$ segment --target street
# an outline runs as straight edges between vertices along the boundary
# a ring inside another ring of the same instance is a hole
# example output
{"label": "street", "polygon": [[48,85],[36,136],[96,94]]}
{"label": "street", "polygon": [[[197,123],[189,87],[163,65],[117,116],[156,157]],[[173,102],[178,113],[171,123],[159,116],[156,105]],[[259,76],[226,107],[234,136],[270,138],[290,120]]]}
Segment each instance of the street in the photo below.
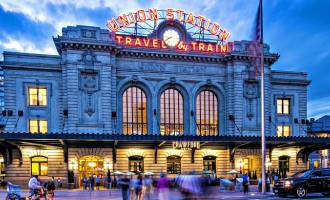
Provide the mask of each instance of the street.
{"label": "street", "polygon": [[[91,200],[102,199],[121,200],[121,190],[117,189],[115,190],[111,190],[111,194],[108,190],[103,190],[91,192],[87,191],[77,190],[62,190],[56,191],[54,200]],[[212,195],[200,197],[197,199],[229,199],[233,200],[238,199],[283,199],[281,200],[290,199],[297,199],[293,197],[281,198],[275,196],[271,193],[267,193],[265,196],[257,192],[251,192],[246,195],[242,193],[236,192],[218,192],[216,193],[212,193]],[[171,191],[169,195],[170,200],[179,200],[183,199],[179,192],[175,191]],[[328,199],[319,194],[311,194],[305,199]],[[6,190],[0,190],[0,199],[5,199],[6,194]],[[154,193],[151,199],[154,200],[158,199],[156,194]],[[29,192],[26,191],[22,192],[22,196],[27,196]]]}

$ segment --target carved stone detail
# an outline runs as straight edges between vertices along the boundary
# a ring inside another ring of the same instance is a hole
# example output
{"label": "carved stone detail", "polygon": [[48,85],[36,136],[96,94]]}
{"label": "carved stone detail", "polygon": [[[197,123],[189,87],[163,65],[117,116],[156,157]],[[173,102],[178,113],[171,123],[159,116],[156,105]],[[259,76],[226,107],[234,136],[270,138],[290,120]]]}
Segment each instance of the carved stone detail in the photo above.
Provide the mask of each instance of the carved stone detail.
{"label": "carved stone detail", "polygon": [[80,90],[86,95],[82,95],[85,97],[83,100],[85,103],[82,108],[82,111],[88,115],[90,118],[96,111],[96,109],[97,103],[93,101],[93,96],[94,98],[95,94],[93,94],[99,90],[99,81],[98,72],[92,71],[82,71],[80,74]]}

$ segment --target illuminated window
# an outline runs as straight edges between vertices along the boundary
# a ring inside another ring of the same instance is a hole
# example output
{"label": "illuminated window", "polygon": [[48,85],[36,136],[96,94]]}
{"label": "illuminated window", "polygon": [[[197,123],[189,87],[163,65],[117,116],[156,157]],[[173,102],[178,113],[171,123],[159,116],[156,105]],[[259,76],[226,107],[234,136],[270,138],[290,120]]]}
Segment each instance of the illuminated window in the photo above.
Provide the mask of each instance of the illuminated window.
{"label": "illuminated window", "polygon": [[287,125],[278,125],[277,128],[277,136],[280,137],[284,137],[291,136],[291,127]]}
{"label": "illuminated window", "polygon": [[181,157],[177,156],[170,156],[168,157],[167,158],[167,173],[170,174],[181,174]]}
{"label": "illuminated window", "polygon": [[208,136],[214,136],[218,134],[218,101],[216,95],[211,91],[209,91],[205,90],[207,91],[201,91],[198,95],[196,99],[196,117],[197,131],[197,135]]}
{"label": "illuminated window", "polygon": [[147,132],[147,101],[145,93],[140,88],[136,87],[128,87],[123,94],[122,104],[123,116],[122,124],[123,128],[123,133],[126,134],[146,134]]}
{"label": "illuminated window", "polygon": [[31,158],[31,175],[46,176],[48,175],[48,158],[46,157],[40,156],[36,156]]}
{"label": "illuminated window", "polygon": [[243,169],[242,167],[243,173],[248,173],[250,170],[250,159],[248,158],[244,158],[243,161],[243,166],[242,164]]}
{"label": "illuminated window", "polygon": [[132,172],[137,173],[135,174],[139,173],[142,173],[144,170],[144,158],[141,156],[132,156],[130,157],[129,158],[129,171]]}
{"label": "illuminated window", "polygon": [[281,98],[277,99],[277,114],[290,114],[290,99],[284,98]]}
{"label": "illuminated window", "polygon": [[207,156],[203,158],[203,170],[206,171],[216,172],[216,157],[214,156]]}
{"label": "illuminated window", "polygon": [[47,120],[29,120],[29,132],[32,133],[47,133],[48,129],[48,125]]}
{"label": "illuminated window", "polygon": [[313,168],[319,168],[319,161],[318,160],[314,160],[313,163]]}
{"label": "illuminated window", "polygon": [[47,104],[47,88],[43,87],[29,87],[28,90],[29,102],[29,106],[46,106]]}
{"label": "illuminated window", "polygon": [[175,89],[167,89],[161,94],[160,101],[160,131],[161,135],[183,135],[184,133],[184,107],[183,98],[179,91]]}

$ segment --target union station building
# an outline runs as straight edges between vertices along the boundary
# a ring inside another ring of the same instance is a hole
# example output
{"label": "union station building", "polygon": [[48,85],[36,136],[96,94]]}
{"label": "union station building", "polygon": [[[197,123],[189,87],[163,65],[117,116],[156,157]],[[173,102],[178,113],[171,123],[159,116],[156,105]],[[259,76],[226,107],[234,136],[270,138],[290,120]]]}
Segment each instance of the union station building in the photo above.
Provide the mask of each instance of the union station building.
{"label": "union station building", "polygon": [[[166,173],[172,176],[182,173],[212,171],[219,177],[228,177],[227,172],[232,169],[260,176],[261,172],[260,127],[261,122],[260,109],[260,78],[254,75],[255,67],[249,47],[250,41],[234,41],[227,44],[228,52],[208,52],[202,48],[197,51],[181,51],[172,47],[182,40],[186,43],[199,41],[189,33],[183,23],[165,20],[157,26],[149,36],[158,39],[166,48],[138,47],[130,42],[136,40],[136,35],[126,43],[119,43],[109,31],[98,27],[82,26],[66,27],[62,29],[62,35],[53,38],[59,55],[32,54],[28,53],[4,52],[4,61],[0,63],[4,73],[4,102],[5,108],[2,114],[6,122],[4,130],[0,135],[0,150],[1,172],[6,179],[14,183],[25,185],[31,175],[39,175],[41,179],[60,178],[66,183],[68,170],[73,170],[77,181],[85,175],[95,174],[106,176],[108,171]],[[306,168],[308,155],[319,148],[329,147],[329,138],[307,136],[307,88],[310,82],[305,72],[273,71],[272,66],[279,58],[278,54],[271,52],[270,47],[264,44],[265,98],[265,128],[267,145],[266,170],[270,172],[275,171],[285,175],[289,175]]]}

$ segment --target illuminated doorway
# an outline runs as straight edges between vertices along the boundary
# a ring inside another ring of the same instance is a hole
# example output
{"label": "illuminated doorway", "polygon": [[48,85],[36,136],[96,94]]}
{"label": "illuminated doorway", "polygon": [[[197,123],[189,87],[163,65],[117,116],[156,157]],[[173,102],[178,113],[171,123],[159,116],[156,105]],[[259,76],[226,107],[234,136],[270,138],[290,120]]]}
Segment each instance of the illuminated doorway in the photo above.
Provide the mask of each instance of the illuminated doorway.
{"label": "illuminated doorway", "polygon": [[88,155],[89,156],[84,156],[79,159],[79,186],[82,186],[82,180],[85,175],[87,178],[93,175],[98,176],[104,177],[104,169],[103,171],[104,165],[104,159],[101,157],[100,156]]}
{"label": "illuminated doorway", "polygon": [[257,180],[261,173],[261,158],[258,156],[252,155],[248,155],[250,156],[246,156],[242,159],[241,168],[242,173],[248,173],[249,176],[251,180]]}

